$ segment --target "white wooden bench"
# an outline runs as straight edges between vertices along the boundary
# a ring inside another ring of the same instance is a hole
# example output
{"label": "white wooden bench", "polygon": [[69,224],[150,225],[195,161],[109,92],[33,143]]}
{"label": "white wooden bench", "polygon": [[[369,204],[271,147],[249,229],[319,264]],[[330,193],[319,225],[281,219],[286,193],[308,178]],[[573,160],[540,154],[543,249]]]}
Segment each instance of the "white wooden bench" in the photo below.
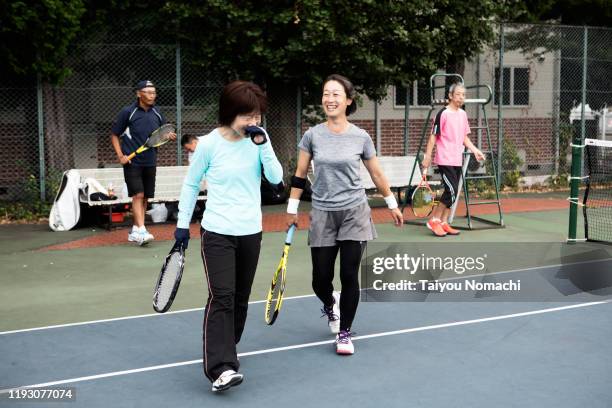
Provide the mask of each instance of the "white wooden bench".
{"label": "white wooden bench", "polygon": [[[388,180],[390,187],[399,189],[419,184],[422,178],[421,172],[418,165],[415,169],[415,173],[410,181],[410,176],[414,166],[415,156],[380,156],[378,159],[381,168]],[[372,189],[376,188],[365,166],[361,162],[360,175],[365,189]]]}
{"label": "white wooden bench", "polygon": [[[124,184],[123,168],[119,167],[108,167],[110,168],[78,169],[83,184],[87,178],[92,178],[99,182],[104,188],[108,188],[112,184],[117,200],[97,201],[92,201],[89,194],[81,194],[81,202],[92,207],[108,206],[109,224],[109,228],[112,221],[111,208],[118,204],[129,204],[133,201],[127,194]],[[147,199],[149,203],[174,202],[179,201],[180,194],[184,179],[187,173],[189,166],[158,166],[156,172],[155,197]],[[206,190],[206,183],[203,179],[200,186],[201,192]],[[206,194],[198,196],[197,201],[206,200]]]}

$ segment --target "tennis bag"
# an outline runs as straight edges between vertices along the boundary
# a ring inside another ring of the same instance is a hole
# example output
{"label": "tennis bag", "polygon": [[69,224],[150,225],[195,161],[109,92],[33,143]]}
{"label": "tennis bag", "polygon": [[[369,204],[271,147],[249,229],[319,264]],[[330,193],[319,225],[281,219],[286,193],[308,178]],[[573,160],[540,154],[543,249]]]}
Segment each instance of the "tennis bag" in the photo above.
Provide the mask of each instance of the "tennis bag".
{"label": "tennis bag", "polygon": [[81,180],[80,174],[76,169],[65,171],[62,177],[61,183],[50,212],[49,219],[49,226],[54,231],[67,231],[71,229],[78,223],[80,216],[80,207],[79,196]]}

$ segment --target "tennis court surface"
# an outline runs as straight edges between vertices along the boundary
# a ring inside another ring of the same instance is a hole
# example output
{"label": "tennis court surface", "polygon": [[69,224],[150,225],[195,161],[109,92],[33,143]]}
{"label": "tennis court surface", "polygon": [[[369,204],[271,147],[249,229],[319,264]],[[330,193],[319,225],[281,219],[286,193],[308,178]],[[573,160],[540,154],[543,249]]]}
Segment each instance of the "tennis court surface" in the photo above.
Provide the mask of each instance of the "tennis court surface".
{"label": "tennis court surface", "polygon": [[[40,249],[84,239],[100,239],[100,232],[76,230],[65,235],[47,232],[44,227],[0,227],[2,272],[0,310],[0,406],[138,407],[283,406],[322,407],[336,405],[367,407],[612,407],[612,354],[609,346],[612,335],[612,298],[604,292],[573,292],[562,300],[498,301],[486,297],[460,302],[421,301],[361,302],[354,325],[356,354],[348,357],[337,356],[325,320],[320,317],[320,305],[310,289],[310,256],[304,231],[298,231],[289,257],[287,298],[276,324],[265,326],[263,300],[282,247],[283,232],[265,232],[259,267],[253,288],[247,326],[239,347],[243,384],[222,394],[213,394],[202,372],[201,328],[206,289],[195,238],[188,252],[183,281],[174,305],[167,315],[154,314],[151,305],[152,288],[170,243],[158,240],[145,249],[122,244],[47,250]],[[462,232],[461,243],[563,243],[567,230],[567,210],[507,213],[505,229]],[[71,387],[76,397],[72,402],[38,402],[9,400],[8,388],[36,386],[42,389]],[[379,241],[427,244],[434,239],[423,227],[408,225],[401,229],[378,223]],[[553,273],[560,263],[551,259],[530,267],[527,261],[505,271],[509,277]],[[612,253],[609,245],[591,244],[605,253]]]}

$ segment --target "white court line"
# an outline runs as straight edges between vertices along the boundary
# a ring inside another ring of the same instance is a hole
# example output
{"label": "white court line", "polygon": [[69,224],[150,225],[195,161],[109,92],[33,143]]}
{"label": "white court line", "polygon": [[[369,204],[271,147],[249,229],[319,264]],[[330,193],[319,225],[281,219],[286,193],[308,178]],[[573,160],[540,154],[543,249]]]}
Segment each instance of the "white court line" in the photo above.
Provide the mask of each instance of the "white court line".
{"label": "white court line", "polygon": [[[100,323],[110,322],[133,319],[162,316],[197,311],[201,311],[205,308],[202,307],[198,308],[186,309],[162,313],[155,313],[139,315],[134,315],[122,317],[88,321],[56,325],[38,327],[0,332],[0,335],[20,333],[34,331],[77,326]],[[313,293],[308,295],[304,295],[288,297],[284,298],[283,301],[303,298],[314,297]],[[266,302],[266,300],[249,301],[249,304],[257,304]]]}
{"label": "white court line", "polygon": [[[540,309],[531,311],[490,317],[425,326],[392,331],[376,333],[360,336],[354,336],[353,341],[425,331],[494,321],[535,315],[606,304],[612,301],[598,301],[545,309]],[[128,370],[112,372],[95,375],[80,377],[23,386],[0,390],[0,394],[7,393],[18,388],[37,388],[61,385],[119,376],[131,374],[202,363],[202,359],[198,359],[175,363],[160,365]],[[334,340],[321,341],[287,346],[253,351],[238,354],[239,357],[243,357],[299,349],[308,348],[333,343]]]}
{"label": "white court line", "polygon": [[[141,315],[134,315],[122,317],[88,321],[56,325],[38,327],[0,332],[1,335],[11,334],[59,328],[77,326],[134,319],[149,317],[153,317],[176,314],[189,312],[200,311],[205,308],[198,308],[186,309],[168,312],[162,314],[158,313],[145,314]],[[505,271],[501,271],[489,273],[470,275],[464,275],[438,279],[438,281],[443,281],[465,279],[483,276],[491,276],[495,275],[530,271],[539,269],[554,268],[559,267],[608,261],[612,258],[605,258],[607,259],[596,260],[550,265],[545,265]],[[284,298],[283,301],[297,299],[307,298],[316,296],[313,294],[288,297]],[[254,304],[263,303],[267,300],[250,301],[249,304]],[[373,288],[361,288],[361,291]]]}

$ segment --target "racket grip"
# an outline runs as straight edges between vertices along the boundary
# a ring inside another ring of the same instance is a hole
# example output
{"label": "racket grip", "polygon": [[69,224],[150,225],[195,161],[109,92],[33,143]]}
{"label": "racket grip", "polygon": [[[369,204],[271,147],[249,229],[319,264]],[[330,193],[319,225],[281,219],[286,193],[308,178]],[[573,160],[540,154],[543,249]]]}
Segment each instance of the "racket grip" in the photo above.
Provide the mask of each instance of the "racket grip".
{"label": "racket grip", "polygon": [[293,236],[296,229],[296,227],[295,225],[291,225],[288,230],[285,242],[288,246],[289,245],[292,243]]}
{"label": "racket grip", "polygon": [[129,160],[133,159],[136,155],[136,152],[135,152],[131,153],[131,154],[127,156],[128,161]]}

